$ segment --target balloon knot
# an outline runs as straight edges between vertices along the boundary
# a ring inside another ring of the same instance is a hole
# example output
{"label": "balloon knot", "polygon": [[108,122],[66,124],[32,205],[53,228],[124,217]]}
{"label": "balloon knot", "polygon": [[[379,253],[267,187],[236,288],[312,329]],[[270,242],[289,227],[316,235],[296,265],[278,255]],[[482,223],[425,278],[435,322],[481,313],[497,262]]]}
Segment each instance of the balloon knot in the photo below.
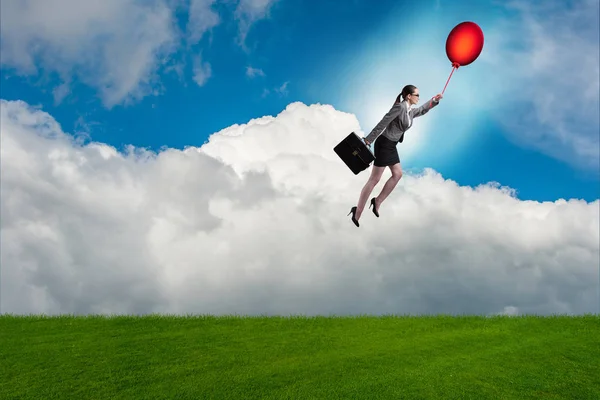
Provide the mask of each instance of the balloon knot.
{"label": "balloon knot", "polygon": [[461,66],[456,62],[452,62],[452,66],[457,69]]}

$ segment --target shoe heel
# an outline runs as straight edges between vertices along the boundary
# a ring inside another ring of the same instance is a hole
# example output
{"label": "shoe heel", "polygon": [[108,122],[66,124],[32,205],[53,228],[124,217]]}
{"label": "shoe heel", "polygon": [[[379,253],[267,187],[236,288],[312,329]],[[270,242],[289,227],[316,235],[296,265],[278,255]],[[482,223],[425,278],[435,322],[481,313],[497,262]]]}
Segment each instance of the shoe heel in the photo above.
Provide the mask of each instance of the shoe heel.
{"label": "shoe heel", "polygon": [[378,218],[379,216],[378,210],[376,210],[375,205],[375,198],[372,198],[370,203],[369,208],[370,209],[372,205],[373,209],[372,211]]}
{"label": "shoe heel", "polygon": [[355,218],[355,213],[357,209],[357,207],[355,206],[353,207],[352,207],[348,216],[352,214],[352,222],[358,227],[359,227],[359,223]]}

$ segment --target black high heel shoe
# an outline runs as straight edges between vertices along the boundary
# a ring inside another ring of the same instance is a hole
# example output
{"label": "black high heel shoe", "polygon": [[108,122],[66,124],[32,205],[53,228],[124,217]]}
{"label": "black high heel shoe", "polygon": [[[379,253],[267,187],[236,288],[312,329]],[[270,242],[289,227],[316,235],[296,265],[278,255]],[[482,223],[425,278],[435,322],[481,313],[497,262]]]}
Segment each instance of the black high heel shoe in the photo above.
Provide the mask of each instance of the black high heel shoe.
{"label": "black high heel shoe", "polygon": [[350,213],[348,215],[352,214],[352,222],[358,227],[359,227],[359,223],[358,220],[355,219],[355,214],[357,209],[356,205],[355,207],[352,207]]}
{"label": "black high heel shoe", "polygon": [[372,198],[371,201],[369,208],[373,207],[373,210],[372,210],[374,214],[378,217],[379,217],[379,214],[377,209],[376,211],[375,204],[375,198]]}

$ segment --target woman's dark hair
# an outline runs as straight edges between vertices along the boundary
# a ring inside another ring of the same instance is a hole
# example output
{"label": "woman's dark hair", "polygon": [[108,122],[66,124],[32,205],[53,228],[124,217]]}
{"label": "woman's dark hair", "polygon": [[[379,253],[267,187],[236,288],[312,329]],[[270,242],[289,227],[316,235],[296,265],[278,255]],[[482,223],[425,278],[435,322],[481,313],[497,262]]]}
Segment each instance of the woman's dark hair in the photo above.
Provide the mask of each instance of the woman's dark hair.
{"label": "woman's dark hair", "polygon": [[395,104],[399,103],[401,100],[401,96],[403,101],[404,101],[409,94],[413,94],[415,89],[416,89],[416,86],[412,85],[406,85],[402,90],[402,92],[397,96]]}

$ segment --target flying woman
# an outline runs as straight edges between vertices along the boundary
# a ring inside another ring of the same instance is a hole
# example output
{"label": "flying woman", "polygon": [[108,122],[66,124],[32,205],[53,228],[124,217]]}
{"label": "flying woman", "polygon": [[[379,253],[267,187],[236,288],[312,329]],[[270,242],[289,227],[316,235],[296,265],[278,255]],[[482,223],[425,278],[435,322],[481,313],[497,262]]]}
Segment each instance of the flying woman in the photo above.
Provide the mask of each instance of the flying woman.
{"label": "flying woman", "polygon": [[440,100],[443,96],[439,94],[423,105],[417,108],[411,108],[419,101],[419,90],[413,85],[406,85],[396,99],[395,103],[390,110],[368,135],[363,138],[368,147],[375,139],[374,148],[375,161],[369,178],[361,192],[357,206],[351,208],[352,220],[357,227],[367,199],[382,176],[386,166],[390,168],[392,175],[385,184],[379,196],[372,198],[369,208],[373,205],[373,213],[379,218],[379,208],[381,204],[389,195],[402,177],[402,171],[396,146],[403,141],[404,134],[412,125],[413,119],[426,114],[429,110],[438,105]]}

